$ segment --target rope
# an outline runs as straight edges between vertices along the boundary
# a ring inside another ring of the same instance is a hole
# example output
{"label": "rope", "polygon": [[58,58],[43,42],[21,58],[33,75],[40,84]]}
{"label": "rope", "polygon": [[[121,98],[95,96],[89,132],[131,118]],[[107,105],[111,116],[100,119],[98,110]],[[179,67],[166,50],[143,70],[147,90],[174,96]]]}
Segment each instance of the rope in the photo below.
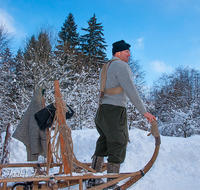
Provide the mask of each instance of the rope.
{"label": "rope", "polygon": [[[49,146],[51,143],[51,151],[55,158],[55,162],[58,163],[62,163],[62,157],[60,143],[60,135],[58,134],[62,134],[65,143],[65,147],[64,156],[66,156],[70,168],[70,172],[72,176],[72,171],[74,172],[81,173],[83,169],[87,174],[87,171],[94,172],[93,169],[85,165],[78,161],[73,151],[73,141],[71,135],[71,131],[70,127],[66,124],[66,116],[67,108],[66,104],[63,100],[63,96],[61,93],[59,98],[55,96],[55,99],[54,106],[56,109],[55,115],[53,123],[56,125],[52,125],[49,131],[49,136],[47,144],[47,150],[49,150],[50,146]],[[62,123],[58,116],[58,110],[57,108],[62,105],[63,109],[61,113],[64,119],[64,123]],[[47,163],[49,168],[51,163]],[[51,135],[53,131],[54,135],[52,137]],[[49,152],[50,151],[47,151],[47,157]],[[57,106],[56,104],[57,101]]]}
{"label": "rope", "polygon": [[[71,131],[70,127],[66,124],[66,112],[68,111],[67,108],[66,104],[63,100],[63,96],[61,93],[60,98],[59,98],[55,96],[55,99],[54,106],[56,109],[55,115],[53,123],[55,123],[55,125],[52,125],[50,130],[49,137],[49,142],[47,142],[47,146],[48,145],[52,142],[51,147],[52,154],[55,156],[56,162],[57,163],[62,163],[62,157],[60,143],[60,134],[62,134],[65,144],[64,156],[66,156],[70,168],[70,172],[73,171],[73,143],[71,135]],[[64,119],[64,123],[62,123],[58,116],[58,110],[59,106],[62,106],[63,108],[61,114]],[[51,133],[54,129],[54,133],[53,137],[51,137]],[[50,163],[48,163],[49,165],[50,167]],[[49,145],[48,147],[49,150]],[[47,153],[48,155],[48,150]]]}

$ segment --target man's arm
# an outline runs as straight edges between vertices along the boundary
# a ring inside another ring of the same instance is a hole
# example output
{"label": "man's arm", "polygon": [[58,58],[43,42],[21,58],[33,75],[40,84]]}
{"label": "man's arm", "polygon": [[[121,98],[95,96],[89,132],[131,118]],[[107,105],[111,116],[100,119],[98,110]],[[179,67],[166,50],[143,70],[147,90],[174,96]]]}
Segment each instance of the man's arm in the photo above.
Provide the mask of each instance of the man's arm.
{"label": "man's arm", "polygon": [[157,121],[156,120],[155,116],[154,116],[151,114],[147,112],[143,114],[151,124],[153,121]]}

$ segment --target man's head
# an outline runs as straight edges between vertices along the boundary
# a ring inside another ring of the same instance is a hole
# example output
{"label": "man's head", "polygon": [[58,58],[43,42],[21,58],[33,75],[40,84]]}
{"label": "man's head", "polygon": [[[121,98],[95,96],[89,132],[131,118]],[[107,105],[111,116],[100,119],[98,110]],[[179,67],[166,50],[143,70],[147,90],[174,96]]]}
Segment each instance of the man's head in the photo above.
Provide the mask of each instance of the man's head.
{"label": "man's head", "polygon": [[117,57],[123,61],[127,63],[128,63],[130,55],[130,49],[129,51],[130,46],[131,45],[127,43],[123,40],[119,41],[118,41],[112,44],[113,46],[112,50],[113,56]]}

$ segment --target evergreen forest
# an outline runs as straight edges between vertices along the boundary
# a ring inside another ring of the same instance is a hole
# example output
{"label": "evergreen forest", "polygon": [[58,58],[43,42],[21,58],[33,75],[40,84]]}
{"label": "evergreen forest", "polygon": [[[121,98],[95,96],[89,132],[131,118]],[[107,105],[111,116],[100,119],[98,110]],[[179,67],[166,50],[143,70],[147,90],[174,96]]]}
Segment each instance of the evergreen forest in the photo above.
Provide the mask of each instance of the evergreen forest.
{"label": "evergreen forest", "polygon": [[[75,22],[74,17],[70,12],[59,31],[55,36],[51,29],[43,27],[30,37],[26,39],[24,47],[20,47],[15,55],[11,52],[11,48],[13,37],[2,23],[0,27],[0,103],[1,107],[0,116],[0,133],[5,132],[8,125],[12,124],[15,128],[20,121],[30,103],[35,91],[41,86],[45,89],[44,97],[46,106],[54,102],[54,80],[59,80],[60,88],[64,100],[75,112],[74,116],[67,122],[72,130],[80,130],[86,128],[95,128],[94,119],[99,102],[99,74],[102,67],[108,60],[106,52],[107,45],[104,36],[103,24],[98,22],[95,13],[87,22],[89,27],[85,28],[81,28],[81,34],[78,33],[78,26]],[[148,88],[145,83],[145,72],[142,68],[139,61],[131,58],[128,64],[132,70],[133,80],[147,110],[156,116],[161,134],[167,136],[188,137],[194,134],[200,134],[200,72],[194,68],[179,66],[172,74],[163,74],[156,80],[151,88]],[[127,109],[129,129],[136,127],[145,130],[150,130],[150,125],[146,120],[135,108],[130,102],[128,102]]]}

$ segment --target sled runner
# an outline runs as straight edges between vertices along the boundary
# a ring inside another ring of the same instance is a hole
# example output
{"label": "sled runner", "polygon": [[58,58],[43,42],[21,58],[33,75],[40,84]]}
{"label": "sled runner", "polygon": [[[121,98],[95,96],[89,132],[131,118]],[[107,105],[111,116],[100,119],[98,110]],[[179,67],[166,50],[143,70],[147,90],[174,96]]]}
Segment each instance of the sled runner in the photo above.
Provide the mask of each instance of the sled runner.
{"label": "sled runner", "polygon": [[[144,168],[138,171],[130,173],[108,174],[98,173],[90,167],[92,163],[82,163],[77,160],[73,152],[73,142],[71,136],[71,130],[68,126],[66,122],[66,106],[62,99],[62,95],[60,94],[59,83],[58,81],[54,81],[55,89],[55,104],[57,109],[54,121],[55,122],[54,137],[51,137],[52,129],[46,129],[47,139],[47,158],[45,163],[33,163],[11,164],[0,164],[0,190],[17,189],[17,190],[46,189],[56,190],[60,188],[69,187],[76,184],[79,184],[79,190],[83,190],[83,182],[90,179],[105,178],[117,178],[113,180],[94,187],[91,187],[90,190],[101,190],[110,186],[116,184],[121,181],[126,180],[126,182],[120,186],[114,189],[120,189],[124,190],[131,186],[148,172],[154,163],[157,157],[159,151],[160,141],[160,136],[158,131],[158,127],[156,122],[152,122],[152,134],[155,138],[155,149],[152,157],[149,161]],[[5,178],[2,174],[3,169],[8,168],[34,168],[34,173],[30,176],[26,175],[26,173],[11,174],[6,177]],[[59,172],[54,174],[49,175],[49,170],[53,167],[59,167]],[[107,164],[104,162],[101,173],[107,169]],[[15,183],[14,185],[10,186],[10,183]],[[157,133],[155,133],[153,129],[156,129]],[[57,154],[61,151],[60,155]]]}

